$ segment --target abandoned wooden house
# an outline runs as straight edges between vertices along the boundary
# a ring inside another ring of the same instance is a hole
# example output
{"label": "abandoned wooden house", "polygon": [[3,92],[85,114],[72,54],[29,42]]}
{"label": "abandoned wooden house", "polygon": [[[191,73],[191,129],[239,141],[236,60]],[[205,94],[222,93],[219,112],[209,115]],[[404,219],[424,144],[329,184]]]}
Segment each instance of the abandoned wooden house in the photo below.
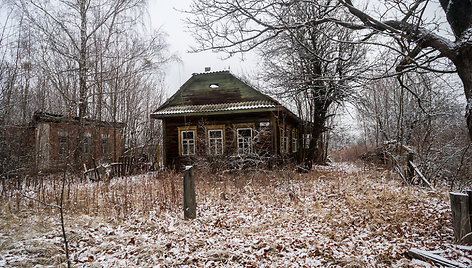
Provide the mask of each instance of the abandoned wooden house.
{"label": "abandoned wooden house", "polygon": [[301,145],[301,140],[302,123],[300,118],[279,103],[279,102],[255,89],[233,75],[228,71],[195,74],[181,86],[179,90],[162,105],[150,115],[153,119],[161,119],[163,126],[163,139],[162,153],[164,165],[168,167],[179,168],[185,165],[193,164],[195,160],[199,158],[234,156],[259,156],[297,160]]}
{"label": "abandoned wooden house", "polygon": [[[60,169],[67,163],[74,163],[74,152],[78,145],[77,137],[79,122],[78,117],[74,116],[67,116],[38,112],[34,114],[30,127],[31,136],[35,138],[30,142],[35,152],[34,160],[36,167],[42,171],[52,171]],[[85,129],[81,160],[83,164],[89,167],[105,162],[116,162],[121,155],[123,149],[122,140],[122,133],[123,123],[114,123],[102,121],[85,119]]]}

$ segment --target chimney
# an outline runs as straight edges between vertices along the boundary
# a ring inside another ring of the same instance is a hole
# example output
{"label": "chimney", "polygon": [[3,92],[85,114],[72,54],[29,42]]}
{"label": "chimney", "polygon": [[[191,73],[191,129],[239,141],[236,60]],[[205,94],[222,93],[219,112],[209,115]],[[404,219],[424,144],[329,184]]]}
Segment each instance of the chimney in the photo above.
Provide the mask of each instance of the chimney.
{"label": "chimney", "polygon": [[211,67],[205,67],[205,72],[210,72],[211,71]]}

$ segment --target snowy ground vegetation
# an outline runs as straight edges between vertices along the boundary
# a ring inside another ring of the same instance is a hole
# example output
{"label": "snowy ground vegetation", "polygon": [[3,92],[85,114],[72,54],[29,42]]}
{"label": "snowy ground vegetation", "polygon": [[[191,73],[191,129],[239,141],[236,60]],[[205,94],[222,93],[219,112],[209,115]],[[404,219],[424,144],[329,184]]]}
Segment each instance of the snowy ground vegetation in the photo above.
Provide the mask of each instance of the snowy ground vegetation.
{"label": "snowy ground vegetation", "polygon": [[[308,267],[407,267],[416,266],[431,267],[429,263],[407,259],[403,253],[413,247],[430,251],[436,251],[449,258],[472,266],[467,251],[455,250],[447,190],[428,190],[415,186],[403,186],[392,172],[373,170],[360,170],[354,166],[336,165],[301,174],[288,171],[276,172],[264,172],[219,176],[196,172],[197,204],[197,220],[184,220],[182,209],[182,175],[177,173],[148,174],[131,177],[115,178],[108,182],[93,183],[76,181],[68,177],[65,198],[66,228],[72,264],[77,267],[173,266],[178,265],[201,266]],[[58,214],[56,210],[24,197],[4,184],[1,190],[0,209],[0,267],[64,266],[66,262]],[[57,204],[60,191],[59,182],[50,177],[22,185],[22,193],[46,203]]]}

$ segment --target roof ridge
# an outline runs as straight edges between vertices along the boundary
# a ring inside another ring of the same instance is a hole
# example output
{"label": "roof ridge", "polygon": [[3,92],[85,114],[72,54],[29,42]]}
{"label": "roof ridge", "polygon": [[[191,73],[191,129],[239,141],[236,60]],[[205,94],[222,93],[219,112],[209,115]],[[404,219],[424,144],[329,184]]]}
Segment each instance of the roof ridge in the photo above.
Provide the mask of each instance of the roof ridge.
{"label": "roof ridge", "polygon": [[168,107],[160,111],[156,111],[151,114],[155,115],[159,115],[180,114],[188,113],[211,112],[219,112],[241,110],[248,110],[266,108],[276,108],[279,104],[268,101],[250,101],[231,103],[208,104],[192,105],[188,105],[174,106]]}
{"label": "roof ridge", "polygon": [[209,74],[224,73],[230,73],[230,71],[228,70],[222,70],[220,71],[207,72],[199,73],[192,73],[192,76],[203,75]]}

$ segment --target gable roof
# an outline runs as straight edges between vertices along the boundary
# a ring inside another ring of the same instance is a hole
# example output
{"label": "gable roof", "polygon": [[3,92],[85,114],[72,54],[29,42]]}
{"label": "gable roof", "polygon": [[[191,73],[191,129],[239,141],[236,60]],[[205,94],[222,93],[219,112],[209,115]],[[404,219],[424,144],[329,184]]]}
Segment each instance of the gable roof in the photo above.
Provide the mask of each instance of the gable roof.
{"label": "gable roof", "polygon": [[286,110],[279,102],[255,89],[233,75],[227,70],[218,72],[195,74],[181,86],[179,90],[155,111],[151,115],[152,118],[160,118],[190,115],[227,114],[253,112],[274,111],[282,108]]}

